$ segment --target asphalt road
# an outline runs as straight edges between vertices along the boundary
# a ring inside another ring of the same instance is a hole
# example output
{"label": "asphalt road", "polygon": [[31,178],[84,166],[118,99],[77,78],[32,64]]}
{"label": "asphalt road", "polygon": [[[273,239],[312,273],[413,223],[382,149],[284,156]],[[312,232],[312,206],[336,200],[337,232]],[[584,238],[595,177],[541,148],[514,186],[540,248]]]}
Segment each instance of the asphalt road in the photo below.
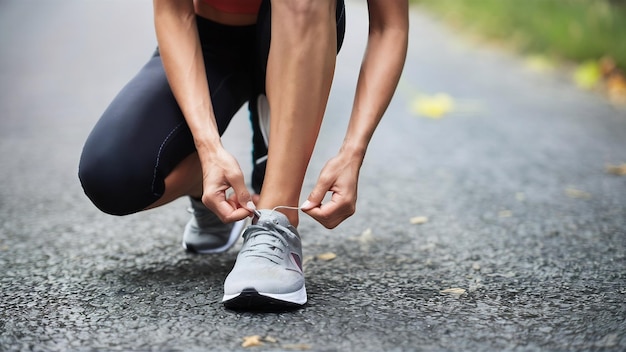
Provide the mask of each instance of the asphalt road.
{"label": "asphalt road", "polygon": [[[261,314],[228,311],[220,303],[223,280],[234,263],[236,248],[219,256],[196,256],[185,253],[179,244],[187,217],[185,199],[146,213],[120,218],[99,213],[83,195],[76,174],[81,147],[89,131],[114,95],[148,58],[155,46],[150,1],[53,1],[11,0],[0,4],[0,350],[238,350],[246,336],[261,335],[264,344],[249,350],[377,351],[382,350],[516,350],[626,350],[626,178],[606,173],[604,165],[626,162],[626,111],[612,107],[598,94],[577,90],[562,71],[540,73],[527,69],[522,59],[494,48],[473,44],[419,12],[411,13],[411,46],[401,87],[372,142],[362,170],[358,213],[332,232],[304,216],[299,230],[303,234],[309,304],[299,311]],[[328,112],[303,190],[306,196],[324,162],[338,150],[346,124],[367,30],[365,2],[351,0],[348,4],[348,33],[338,66]],[[439,119],[427,119],[411,112],[417,93],[446,92],[457,102],[456,111]],[[249,172],[249,134],[246,113],[239,113],[224,139]],[[411,218],[428,217],[424,224],[412,224]],[[332,261],[317,256],[329,252],[337,255]]]}

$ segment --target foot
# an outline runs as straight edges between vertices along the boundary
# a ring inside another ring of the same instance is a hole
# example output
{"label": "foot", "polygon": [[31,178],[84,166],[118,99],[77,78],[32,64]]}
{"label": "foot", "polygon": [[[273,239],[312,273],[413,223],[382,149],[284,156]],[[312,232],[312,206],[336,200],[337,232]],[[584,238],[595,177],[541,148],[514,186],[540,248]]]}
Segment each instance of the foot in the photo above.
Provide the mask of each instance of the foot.
{"label": "foot", "polygon": [[187,224],[184,231],[182,246],[189,252],[204,254],[211,254],[224,252],[233,246],[241,233],[245,220],[242,220],[235,223],[225,224],[199,200],[190,197],[192,217]]}
{"label": "foot", "polygon": [[227,308],[236,309],[249,309],[288,308],[303,306],[307,301],[304,276],[302,266],[302,257],[301,240],[297,231],[289,222],[286,216],[279,212],[270,210],[260,210],[260,216],[256,224],[249,226],[244,233],[244,242],[233,269],[225,280],[223,303]]}

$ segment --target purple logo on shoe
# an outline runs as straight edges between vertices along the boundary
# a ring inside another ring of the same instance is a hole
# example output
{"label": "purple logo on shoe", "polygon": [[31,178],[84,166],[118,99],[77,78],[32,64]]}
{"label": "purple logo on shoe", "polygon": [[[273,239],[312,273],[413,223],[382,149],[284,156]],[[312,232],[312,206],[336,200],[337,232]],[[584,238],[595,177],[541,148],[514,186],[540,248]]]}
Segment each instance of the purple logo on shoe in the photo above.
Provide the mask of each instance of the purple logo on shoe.
{"label": "purple logo on shoe", "polygon": [[291,252],[291,256],[292,260],[300,270],[300,271],[304,271],[303,270],[301,259],[298,254]]}

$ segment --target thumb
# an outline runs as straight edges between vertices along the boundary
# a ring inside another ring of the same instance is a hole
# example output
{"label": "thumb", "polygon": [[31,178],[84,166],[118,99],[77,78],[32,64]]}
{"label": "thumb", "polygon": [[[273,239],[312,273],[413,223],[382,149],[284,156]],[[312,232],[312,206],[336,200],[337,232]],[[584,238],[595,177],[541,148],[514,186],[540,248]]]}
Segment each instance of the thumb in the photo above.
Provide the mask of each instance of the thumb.
{"label": "thumb", "polygon": [[325,195],[330,189],[333,183],[328,181],[323,181],[320,179],[312,191],[309,195],[306,201],[301,205],[301,209],[304,211],[310,210],[320,205],[323,200]]}

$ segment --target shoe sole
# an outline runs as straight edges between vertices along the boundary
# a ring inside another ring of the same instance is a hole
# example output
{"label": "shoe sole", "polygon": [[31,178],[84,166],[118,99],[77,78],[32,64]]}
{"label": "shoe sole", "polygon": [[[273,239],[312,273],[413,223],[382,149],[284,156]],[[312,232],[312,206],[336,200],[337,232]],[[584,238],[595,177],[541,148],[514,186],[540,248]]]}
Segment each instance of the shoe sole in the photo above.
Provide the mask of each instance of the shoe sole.
{"label": "shoe sole", "polygon": [[294,309],[299,308],[305,305],[307,301],[307,296],[305,287],[304,285],[301,289],[295,292],[283,294],[259,293],[255,288],[247,288],[243,290],[240,293],[232,295],[224,295],[223,301],[224,307],[235,310],[264,310],[268,311],[286,309]]}
{"label": "shoe sole", "polygon": [[246,219],[235,222],[230,232],[228,242],[220,247],[208,249],[197,249],[192,246],[187,245],[183,239],[182,246],[186,251],[197,254],[213,254],[222,253],[226,251],[232,247],[236,242],[240,236],[246,222]]}

